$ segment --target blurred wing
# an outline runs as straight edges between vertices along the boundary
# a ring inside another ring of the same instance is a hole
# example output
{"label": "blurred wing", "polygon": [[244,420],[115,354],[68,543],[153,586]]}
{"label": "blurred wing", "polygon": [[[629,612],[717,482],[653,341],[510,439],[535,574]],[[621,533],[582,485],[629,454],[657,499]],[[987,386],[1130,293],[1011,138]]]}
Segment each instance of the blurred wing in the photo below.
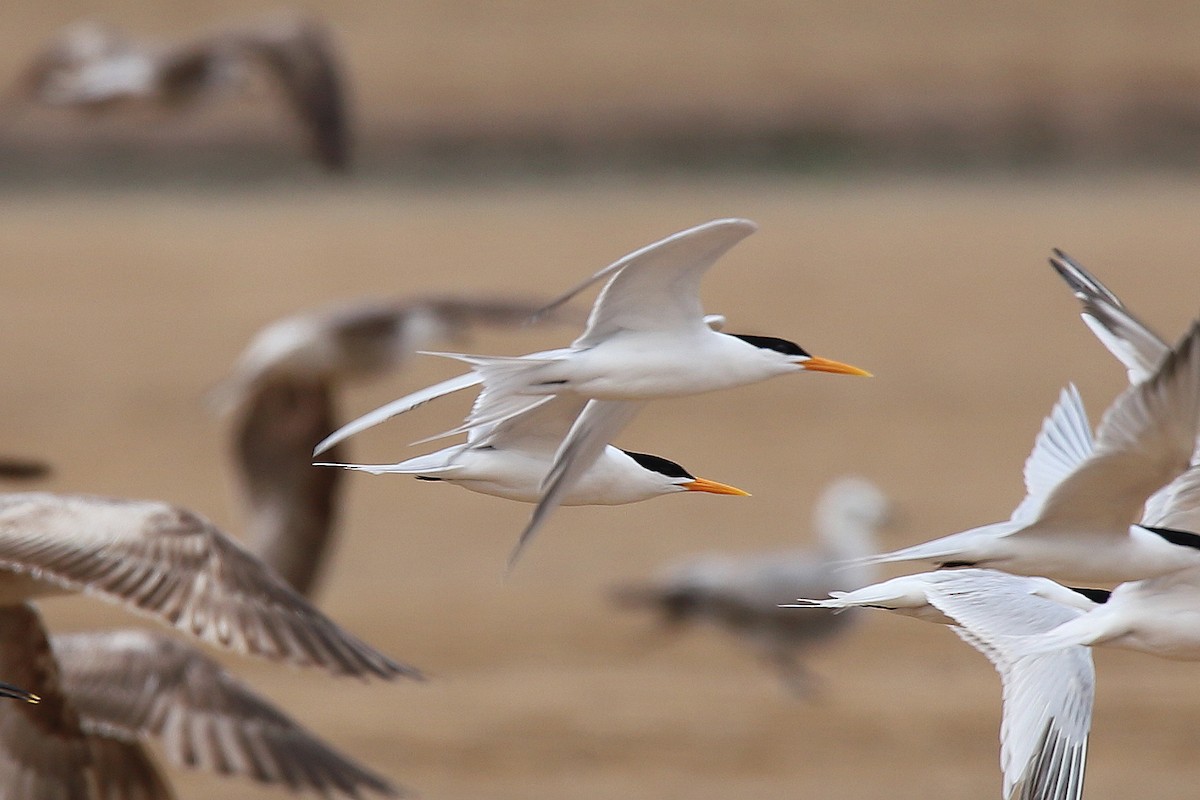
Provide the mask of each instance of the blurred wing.
{"label": "blurred wing", "polygon": [[1112,354],[1127,368],[1130,384],[1139,383],[1152,376],[1169,350],[1169,345],[1125,308],[1122,302],[1097,279],[1064,252],[1056,249],[1050,263],[1082,303],[1081,318]]}
{"label": "blurred wing", "polygon": [[139,743],[87,731],[60,681],[58,666],[40,619],[32,605],[0,606],[0,674],[32,687],[41,698],[39,705],[7,703],[0,707],[0,780],[5,797],[65,800],[94,797],[135,800],[167,800],[172,794],[151,760]]}
{"label": "blurred wing", "polygon": [[591,312],[586,330],[573,346],[589,347],[623,329],[644,331],[706,326],[698,292],[702,276],[727,250],[757,229],[753,221],[724,218],[680,232],[633,252],[593,275],[544,307],[538,315],[551,311],[601,280],[608,279]]}
{"label": "blurred wing", "polygon": [[1081,398],[1075,386],[1071,384],[1062,391],[1058,401],[1045,421],[1035,441],[1033,449],[1024,466],[1024,478],[1027,495],[1013,513],[1011,519],[1015,522],[1027,524],[1036,519],[1046,498],[1052,490],[1091,456],[1094,449],[1091,430]]}
{"label": "blurred wing", "polygon": [[1024,636],[1043,633],[1085,612],[1032,594],[1028,579],[988,570],[974,571],[961,579],[945,578],[929,585],[928,601],[956,622],[955,633],[985,655],[1000,674],[1003,691],[1003,712],[1000,737],[1005,798],[1052,798],[1056,800],[1078,800],[1081,793],[1094,696],[1095,676],[1090,651],[1081,645],[1035,655],[1017,656],[1012,644]]}
{"label": "blurred wing", "polygon": [[343,171],[348,168],[349,152],[348,115],[345,89],[329,33],[324,27],[307,18],[290,18],[271,23],[258,30],[241,34],[237,40],[247,53],[267,68],[282,88],[289,107],[305,128],[316,158],[329,169]]}
{"label": "blurred wing", "polygon": [[1141,524],[1147,526],[1196,533],[1200,533],[1200,466],[1193,465],[1182,475],[1155,494],[1147,501]]}
{"label": "blurred wing", "polygon": [[418,673],[391,660],[350,635],[284,583],[243,548],[198,514],[170,504],[75,495],[32,493],[0,496],[0,566],[14,572],[35,577],[70,590],[95,594],[151,616],[207,642],[241,652],[302,665],[319,666],[339,674],[389,678]]}
{"label": "blurred wing", "polygon": [[545,402],[495,425],[472,429],[468,434],[469,441],[476,446],[492,445],[506,449],[519,449],[525,452],[546,453],[549,457],[554,455],[585,406],[587,399],[576,395],[558,395]]}
{"label": "blurred wing", "polygon": [[1200,425],[1200,323],[1194,323],[1184,341],[1169,355],[1153,378],[1126,390],[1105,413],[1098,430],[1094,455],[1054,488],[1044,502],[1036,524],[1077,530],[1118,531],[1139,517],[1148,498],[1187,469]]}
{"label": "blurred wing", "polygon": [[338,753],[246,686],[201,651],[173,638],[139,630],[128,630],[55,636],[52,643],[61,666],[63,685],[87,725],[125,737],[148,735],[160,740],[170,761],[177,766],[206,769],[221,775],[240,775],[263,783],[282,784],[293,791],[309,790],[327,796],[338,792],[355,798],[362,789],[390,795],[396,793],[386,781]]}
{"label": "blurred wing", "polygon": [[612,438],[629,423],[641,407],[642,403],[627,401],[603,401],[594,399],[588,401],[559,447],[553,463],[544,481],[541,498],[530,520],[509,558],[509,569],[513,567],[526,545],[551,512],[596,460]]}
{"label": "blurred wing", "polygon": [[414,409],[432,400],[450,393],[477,385],[483,381],[483,376],[475,372],[463,374],[410,394],[386,404],[346,424],[318,443],[313,452],[314,456],[324,453],[342,441],[365,430],[375,426],[393,417]]}

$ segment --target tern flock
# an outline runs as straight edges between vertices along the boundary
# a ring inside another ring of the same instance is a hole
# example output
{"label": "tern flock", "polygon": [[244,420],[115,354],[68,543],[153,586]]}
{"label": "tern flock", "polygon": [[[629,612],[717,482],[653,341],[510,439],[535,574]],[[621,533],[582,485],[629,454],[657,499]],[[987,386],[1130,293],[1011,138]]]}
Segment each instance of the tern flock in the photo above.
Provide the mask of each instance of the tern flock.
{"label": "tern flock", "polygon": [[[1043,425],[1024,470],[1027,494],[1009,519],[876,556],[856,552],[823,573],[847,572],[825,583],[772,566],[700,560],[668,571],[659,584],[621,588],[616,599],[627,605],[657,607],[668,622],[705,618],[763,642],[764,652],[801,692],[808,682],[790,647],[803,636],[772,620],[780,614],[812,614],[801,609],[882,608],[950,625],[958,635],[989,658],[1002,678],[1004,708],[1000,739],[1004,798],[1071,800],[1081,797],[1095,683],[1089,645],[1123,646],[1170,658],[1200,659],[1200,533],[1200,465],[1193,466],[1200,433],[1200,320],[1172,347],[1137,319],[1102,283],[1061,251],[1050,261],[1082,303],[1082,318],[1129,372],[1131,385],[1110,405],[1094,435],[1077,389],[1068,385]],[[389,465],[317,463],[376,473],[402,473],[537,505],[510,558],[510,566],[558,504],[618,504],[689,489],[740,495],[742,491],[699,479],[674,462],[617,449],[610,443],[647,401],[728,388],[802,371],[868,375],[863,369],[814,356],[786,339],[724,333],[724,318],[704,315],[699,296],[700,280],[722,255],[757,228],[746,219],[722,219],[687,229],[636,251],[590,277],[546,306],[547,312],[603,280],[584,333],[567,347],[513,357],[439,353],[470,365],[471,371],[388,403],[333,432],[314,451],[318,456],[353,435],[452,392],[479,386],[479,395],[462,425],[430,439],[466,433],[467,442]],[[863,587],[852,572],[878,563],[928,561],[945,571],[910,575]],[[775,578],[798,594],[820,594],[836,584],[851,590],[789,602],[766,587]],[[775,611],[751,610],[751,598],[770,594]]]}

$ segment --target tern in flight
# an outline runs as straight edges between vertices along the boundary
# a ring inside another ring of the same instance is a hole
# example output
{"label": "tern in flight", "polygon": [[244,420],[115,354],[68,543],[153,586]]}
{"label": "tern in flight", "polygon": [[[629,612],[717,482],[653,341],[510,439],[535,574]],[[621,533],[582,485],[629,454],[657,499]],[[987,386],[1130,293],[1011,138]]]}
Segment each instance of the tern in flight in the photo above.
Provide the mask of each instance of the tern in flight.
{"label": "tern in flight", "polygon": [[[336,466],[378,474],[394,473],[415,475],[420,480],[452,483],[472,491],[533,504],[539,501],[542,480],[550,467],[559,444],[587,401],[580,397],[565,394],[501,422],[471,429],[466,443],[390,465],[318,463],[318,466]],[[559,502],[563,505],[617,505],[636,502],[667,494],[689,492],[745,496],[749,493],[731,486],[695,476],[678,464],[658,456],[622,450],[609,444]],[[520,550],[519,544],[512,557],[516,558]]]}
{"label": "tern in flight", "polygon": [[805,371],[869,375],[857,367],[814,356],[792,342],[774,337],[728,334],[714,329],[702,309],[699,294],[701,279],[723,254],[758,228],[745,219],[720,219],[677,233],[625,256],[552,301],[542,312],[553,310],[596,283],[606,281],[592,308],[585,331],[568,347],[516,357],[440,354],[470,363],[473,371],[396,400],[352,422],[327,437],[314,452],[321,453],[347,437],[440,396],[481,383],[485,386],[465,423],[448,434],[499,423],[549,401],[554,395],[576,395],[587,401],[557,449],[551,467],[542,480],[539,502],[518,543],[518,551],[603,452],[612,438],[630,422],[644,401],[692,394],[745,385],[781,375]]}
{"label": "tern in flight", "polygon": [[1200,564],[1200,535],[1155,524],[1132,524],[1158,490],[1187,475],[1200,425],[1200,320],[1163,360],[1152,377],[1124,391],[1106,411],[1093,441],[1082,402],[1073,387],[1064,391],[1052,414],[1046,420],[1024,469],[1027,495],[1008,521],[987,525],[866,559],[870,562],[930,561],[942,566],[988,566],[1016,574],[1041,575],[1073,583],[1111,584],[1151,577]]}
{"label": "tern in flight", "polygon": [[1084,647],[1072,646],[1041,653],[1023,654],[1021,645],[1029,637],[1086,616],[1107,593],[1069,589],[1045,578],[1018,576],[987,569],[964,569],[903,576],[850,592],[833,592],[831,599],[800,599],[797,606],[826,609],[879,608],[951,626],[957,635],[991,660],[1002,681],[1001,762],[1004,800],[1077,800],[1081,797],[1095,690],[1095,672],[1090,652]]}

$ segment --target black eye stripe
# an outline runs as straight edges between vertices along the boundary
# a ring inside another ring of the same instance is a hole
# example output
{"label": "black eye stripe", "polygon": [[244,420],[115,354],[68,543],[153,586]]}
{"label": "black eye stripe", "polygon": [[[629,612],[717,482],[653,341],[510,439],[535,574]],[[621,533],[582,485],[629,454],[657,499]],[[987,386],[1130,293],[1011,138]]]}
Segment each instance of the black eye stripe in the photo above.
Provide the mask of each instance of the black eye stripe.
{"label": "black eye stripe", "polygon": [[695,479],[692,475],[680,465],[667,459],[658,456],[622,450],[645,469],[656,472],[672,478],[680,478]]}
{"label": "black eye stripe", "polygon": [[796,344],[787,340],[775,337],[733,334],[726,334],[744,341],[758,348],[770,350],[787,355],[806,357],[812,356]]}

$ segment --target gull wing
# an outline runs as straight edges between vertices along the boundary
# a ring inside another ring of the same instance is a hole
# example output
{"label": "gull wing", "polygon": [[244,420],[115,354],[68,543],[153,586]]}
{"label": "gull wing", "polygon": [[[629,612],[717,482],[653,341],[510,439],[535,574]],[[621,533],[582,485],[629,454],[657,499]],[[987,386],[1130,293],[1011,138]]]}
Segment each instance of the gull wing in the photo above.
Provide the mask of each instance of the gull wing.
{"label": "gull wing", "polygon": [[205,769],[224,775],[239,775],[264,783],[282,784],[292,791],[308,790],[327,797],[338,793],[357,798],[364,788],[384,795],[396,795],[387,781],[337,752],[249,688],[200,650],[169,636],[134,629],[53,636],[52,644],[61,669],[63,686],[86,726],[127,738],[147,735],[160,741],[173,765]]}
{"label": "gull wing", "polygon": [[1104,415],[1098,430],[1094,455],[1061,481],[1048,495],[1032,527],[1096,531],[1097,535],[1121,532],[1139,516],[1149,496],[1187,470],[1200,426],[1200,322],[1195,322],[1177,348],[1171,352],[1151,379],[1132,387],[1121,394]]}
{"label": "gull wing", "polygon": [[1185,473],[1151,497],[1147,502],[1141,522],[1145,526],[1192,532],[1200,532],[1200,465],[1193,465]]}
{"label": "gull wing", "polygon": [[1063,251],[1056,249],[1050,263],[1082,303],[1081,318],[1105,346],[1127,369],[1130,383],[1136,384],[1152,376],[1170,348],[1166,342],[1124,307],[1123,303],[1102,283]]}
{"label": "gull wing", "polygon": [[346,632],[278,578],[243,547],[199,515],[167,503],[30,492],[0,496],[0,568],[70,590],[96,595],[157,619],[184,632],[221,647],[299,665],[318,666],[338,674],[391,679],[399,675],[418,676],[416,670],[393,661]]}
{"label": "gull wing", "polygon": [[592,399],[588,401],[558,448],[554,461],[543,482],[541,499],[509,558],[509,569],[514,566],[522,551],[538,528],[543,524],[551,511],[558,506],[561,500],[598,458],[612,438],[627,425],[641,408],[642,403],[629,401],[604,401]]}
{"label": "gull wing", "polygon": [[142,800],[168,800],[173,796],[151,759],[137,742],[85,731],[78,713],[61,685],[58,666],[38,614],[30,604],[0,607],[0,673],[34,688],[41,698],[40,704],[6,703],[0,706],[0,782],[5,788],[5,796],[66,800],[98,796],[108,798],[138,798]]}
{"label": "gull wing", "polygon": [[757,229],[757,224],[745,219],[720,219],[680,232],[633,252],[598,272],[551,302],[538,312],[539,316],[550,312],[601,280],[609,280],[593,306],[584,334],[574,342],[573,347],[589,347],[623,329],[646,331],[706,326],[698,292],[702,276],[726,251]]}
{"label": "gull wing", "polygon": [[1062,390],[1058,401],[1043,424],[1030,455],[1024,464],[1024,478],[1027,495],[1013,513],[1011,518],[1014,522],[1029,523],[1036,519],[1045,499],[1060,482],[1073,472],[1093,454],[1094,448],[1091,429],[1082,400],[1076,387],[1072,384]]}
{"label": "gull wing", "polygon": [[1019,655],[1013,646],[1021,637],[1046,632],[1085,613],[1080,609],[1061,604],[1032,593],[1030,579],[990,570],[946,572],[926,590],[929,602],[956,622],[955,632],[989,659],[1002,679],[1003,711],[1000,736],[1005,798],[1075,800],[1081,796],[1094,697],[1095,675],[1090,650],[1080,645],[1033,655]]}

